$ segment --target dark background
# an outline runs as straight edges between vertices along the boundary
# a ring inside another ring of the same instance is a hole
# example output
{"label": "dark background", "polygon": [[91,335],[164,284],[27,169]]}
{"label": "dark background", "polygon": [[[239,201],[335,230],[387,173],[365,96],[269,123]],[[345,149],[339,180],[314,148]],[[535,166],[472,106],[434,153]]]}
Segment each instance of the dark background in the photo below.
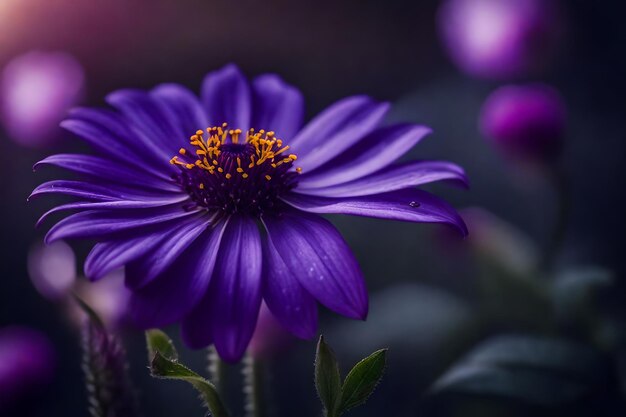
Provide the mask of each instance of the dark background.
{"label": "dark background", "polygon": [[[64,50],[73,54],[84,66],[87,78],[87,105],[102,105],[105,94],[120,87],[148,88],[162,82],[179,82],[197,91],[205,73],[233,61],[249,76],[274,71],[304,91],[309,118],[340,97],[362,92],[395,103],[392,118],[432,125],[435,133],[412,151],[411,157],[453,160],[466,168],[473,187],[467,192],[440,186],[435,190],[459,207],[482,206],[516,225],[540,244],[545,243],[554,213],[554,195],[546,182],[512,171],[486,143],[477,130],[477,119],[483,99],[501,83],[464,77],[448,60],[437,37],[436,19],[437,1],[319,1],[315,2],[265,1],[138,1],[2,0],[19,4],[4,23],[0,12],[0,68],[12,57],[29,50]],[[616,271],[616,288],[607,302],[622,306],[625,235],[625,192],[626,38],[620,1],[591,2],[579,0],[562,2],[567,31],[548,68],[527,80],[548,82],[560,90],[567,103],[569,118],[566,147],[561,163],[571,179],[574,208],[558,266],[599,264]],[[408,353],[403,338],[381,342],[390,345],[390,372],[370,404],[351,415],[415,415],[423,392],[472,342],[449,345],[451,335],[462,335],[477,303],[472,276],[451,259],[450,249],[438,244],[435,227],[350,218],[333,218],[353,249],[364,270],[372,297],[371,322],[394,308],[394,298],[415,290],[422,302],[411,316],[399,309],[398,320],[408,321],[420,331]],[[0,131],[0,325],[23,324],[43,330],[51,337],[61,357],[55,383],[28,405],[23,415],[72,416],[86,415],[75,333],[66,326],[54,305],[42,299],[30,284],[26,269],[27,249],[46,233],[33,227],[36,220],[51,201],[25,203],[29,192],[52,172],[32,173],[31,165],[51,152],[30,150],[14,144]],[[137,379],[146,415],[202,415],[194,394],[187,386],[151,380],[147,375],[142,335],[130,331],[127,338],[133,377]],[[303,342],[276,367],[273,391],[282,415],[316,415],[318,410],[311,378],[314,342]],[[329,315],[322,324],[345,367],[366,353],[349,346],[360,338],[373,337],[365,345],[379,343],[374,337],[355,328],[360,324]],[[184,356],[198,368],[203,366],[202,352],[185,352]],[[81,148],[70,140],[55,148],[66,152]],[[390,290],[397,284],[409,285],[408,290]],[[437,407],[429,415],[444,413]],[[79,254],[86,250],[75,244]]]}

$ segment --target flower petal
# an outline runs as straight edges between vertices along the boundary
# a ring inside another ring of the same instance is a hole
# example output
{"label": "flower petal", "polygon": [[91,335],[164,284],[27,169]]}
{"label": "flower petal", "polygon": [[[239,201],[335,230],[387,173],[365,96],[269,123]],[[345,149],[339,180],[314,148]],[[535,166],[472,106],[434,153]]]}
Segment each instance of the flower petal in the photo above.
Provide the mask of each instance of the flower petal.
{"label": "flower petal", "polygon": [[126,282],[128,287],[134,290],[144,286],[160,275],[211,225],[211,221],[205,216],[199,216],[186,221],[179,225],[163,239],[159,246],[145,255],[138,258],[128,265],[127,271],[135,272],[128,276]]}
{"label": "flower petal", "polygon": [[235,65],[229,64],[219,70],[209,73],[205,78],[202,87],[202,102],[211,125],[215,126],[224,123],[228,123],[230,127],[234,129],[238,128],[245,132],[250,127],[251,113],[251,97],[250,88],[247,80]]}
{"label": "flower petal", "polygon": [[212,339],[221,358],[230,362],[236,362],[241,358],[247,347],[255,328],[261,301],[262,248],[258,228],[253,219],[242,215],[236,215],[231,217],[221,245],[214,278],[208,291],[201,303],[184,319],[182,330],[183,338],[190,347],[196,348],[203,347]]}
{"label": "flower petal", "polygon": [[296,88],[286,83],[279,77],[273,74],[266,74],[255,78],[252,84],[254,110],[252,116],[252,122],[251,126],[258,130],[263,128],[267,131],[275,131],[277,137],[287,141],[291,139],[298,131],[301,128],[304,116],[304,100],[300,91]]}
{"label": "flower petal", "polygon": [[149,200],[145,201],[125,200],[86,202],[74,202],[54,207],[43,214],[38,220],[35,227],[38,227],[51,215],[58,212],[66,210],[83,210],[106,209],[110,209],[114,210],[119,209],[142,209],[154,207],[160,207],[179,203],[187,200],[189,198],[181,195],[167,200]]}
{"label": "flower petal", "polygon": [[[148,135],[135,133],[137,132],[129,126],[128,121],[121,115],[112,111],[103,109],[77,108],[71,111],[68,119],[62,122],[61,126],[80,137],[101,153],[134,166],[138,167],[164,179],[169,180],[171,171],[162,167],[169,167],[169,160],[172,154],[167,150],[155,145]],[[137,161],[143,161],[139,165]],[[178,150],[175,148],[174,153]]]}
{"label": "flower petal", "polygon": [[97,281],[111,272],[155,249],[168,235],[161,230],[157,229],[135,237],[98,243],[94,246],[85,260],[84,269],[86,277],[92,281]]}
{"label": "flower petal", "polygon": [[279,254],[292,275],[296,277],[301,285],[321,303],[330,309],[345,316],[357,319],[365,319],[368,308],[367,293],[363,277],[355,258],[339,233],[328,221],[320,217],[300,212],[298,213],[286,213],[279,218],[269,217],[263,218],[268,234],[269,240]]}
{"label": "flower petal", "polygon": [[[83,181],[59,180],[53,180],[42,184],[35,188],[28,199],[47,194],[59,194],[82,198],[90,200],[101,201],[130,200],[138,201],[155,200],[164,200],[172,197],[159,192],[155,193],[150,191],[137,188],[131,188],[124,185],[110,184],[106,186]],[[181,195],[173,195],[174,199],[178,199]]]}
{"label": "flower petal", "polygon": [[304,172],[299,179],[299,188],[319,188],[346,182],[365,176],[389,165],[407,152],[427,135],[431,133],[430,129],[424,126],[409,124],[400,124],[391,126],[379,128],[374,131],[356,145],[348,149],[342,154],[328,162],[312,173]]}
{"label": "flower petal", "polygon": [[141,138],[143,142],[154,148],[153,152],[163,160],[168,162],[172,155],[182,146],[186,145],[188,136],[192,133],[184,133],[176,128],[176,115],[171,112],[166,111],[162,103],[145,91],[134,89],[125,89],[115,91],[107,95],[106,100],[109,104],[118,109],[124,116],[125,122],[132,132],[134,138]]}
{"label": "flower petal", "polygon": [[389,103],[379,103],[366,96],[352,96],[339,101],[332,105],[308,123],[295,137],[290,143],[293,152],[299,156],[298,164],[305,172],[309,172],[320,166],[357,142],[372,131],[381,121],[389,109]]}
{"label": "flower petal", "polygon": [[464,171],[460,166],[449,162],[441,161],[416,161],[385,168],[378,172],[353,181],[323,188],[302,189],[298,187],[295,191],[302,194],[330,197],[348,197],[378,194],[417,186],[443,180],[453,181],[467,188],[468,181]]}
{"label": "flower petal", "polygon": [[448,203],[429,193],[418,189],[406,189],[388,193],[369,196],[342,198],[329,198],[314,196],[307,196],[293,193],[282,198],[290,205],[301,210],[314,213],[335,213],[422,223],[442,223],[455,227],[464,236],[468,235],[467,227],[456,211]]}
{"label": "flower petal", "polygon": [[60,239],[73,238],[101,238],[108,237],[131,230],[138,233],[143,227],[183,218],[196,214],[198,211],[185,211],[181,205],[173,205],[171,206],[161,207],[130,211],[121,209],[113,211],[107,210],[88,210],[68,216],[57,223],[49,230],[45,238],[45,243],[50,243]]}
{"label": "flower petal", "polygon": [[33,170],[37,170],[40,166],[47,165],[55,166],[101,180],[103,179],[109,182],[115,182],[119,184],[128,184],[163,191],[181,192],[180,187],[169,180],[165,180],[161,177],[156,177],[138,169],[134,169],[133,165],[118,163],[111,159],[88,155],[76,154],[58,154],[47,157],[34,165]]}
{"label": "flower petal", "polygon": [[166,271],[147,285],[137,290],[131,292],[129,303],[129,316],[141,328],[159,327],[171,324],[180,320],[197,305],[209,285],[226,222],[219,222],[212,231],[206,231],[184,252],[177,259]]}
{"label": "flower petal", "polygon": [[270,240],[266,238],[264,242],[263,285],[263,299],[274,316],[285,328],[298,337],[305,339],[311,339],[317,334],[318,320],[317,304],[315,300],[300,284],[297,279],[291,272]]}
{"label": "flower petal", "polygon": [[162,103],[169,113],[173,114],[173,124],[184,140],[200,129],[205,129],[208,125],[208,119],[202,106],[197,96],[188,89],[178,84],[162,84],[151,90],[150,95],[158,101]]}

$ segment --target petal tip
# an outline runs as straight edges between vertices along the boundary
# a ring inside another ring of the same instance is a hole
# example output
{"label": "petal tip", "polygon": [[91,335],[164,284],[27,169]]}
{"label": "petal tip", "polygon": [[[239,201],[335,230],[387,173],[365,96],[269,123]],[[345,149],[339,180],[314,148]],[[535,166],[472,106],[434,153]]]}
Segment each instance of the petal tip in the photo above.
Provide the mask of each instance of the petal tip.
{"label": "petal tip", "polygon": [[296,337],[303,340],[311,340],[317,336],[318,332],[318,327],[317,316],[315,316],[315,320],[310,323],[305,323],[300,325],[300,326],[288,328],[283,325],[283,326],[288,332],[292,334]]}
{"label": "petal tip", "polygon": [[367,320],[368,315],[369,311],[369,307],[367,302],[367,300],[363,306],[358,306],[360,307],[355,310],[355,319],[363,321]]}
{"label": "petal tip", "polygon": [[226,362],[232,364],[237,364],[241,360],[244,355],[247,348],[247,345],[242,348],[238,347],[221,348],[217,343],[216,348],[221,359]]}
{"label": "petal tip", "polygon": [[466,224],[463,219],[459,216],[458,222],[452,225],[460,232],[463,239],[467,239],[469,235],[469,231]]}
{"label": "petal tip", "polygon": [[186,347],[190,349],[197,350],[205,348],[213,343],[209,340],[201,340],[196,334],[192,334],[192,332],[183,324],[180,331],[181,338]]}

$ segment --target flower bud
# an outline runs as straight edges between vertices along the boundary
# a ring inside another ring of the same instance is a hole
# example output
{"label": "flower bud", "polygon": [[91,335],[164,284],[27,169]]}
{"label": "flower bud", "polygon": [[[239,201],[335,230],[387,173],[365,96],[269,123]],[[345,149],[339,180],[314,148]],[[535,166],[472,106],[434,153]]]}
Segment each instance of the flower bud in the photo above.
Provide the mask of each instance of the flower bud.
{"label": "flower bud", "polygon": [[482,109],[480,119],[480,128],[483,134],[494,143],[496,147],[508,156],[517,159],[535,161],[548,161],[558,156],[561,150],[566,122],[566,113],[564,104],[558,92],[549,86],[538,84],[519,86],[505,86],[498,89],[488,97]]}
{"label": "flower bud", "polygon": [[441,35],[451,58],[460,69],[473,76],[484,78],[498,78],[520,76],[534,70],[546,61],[553,49],[557,39],[560,25],[553,1],[549,0],[447,0],[441,7],[439,14],[439,24]]}

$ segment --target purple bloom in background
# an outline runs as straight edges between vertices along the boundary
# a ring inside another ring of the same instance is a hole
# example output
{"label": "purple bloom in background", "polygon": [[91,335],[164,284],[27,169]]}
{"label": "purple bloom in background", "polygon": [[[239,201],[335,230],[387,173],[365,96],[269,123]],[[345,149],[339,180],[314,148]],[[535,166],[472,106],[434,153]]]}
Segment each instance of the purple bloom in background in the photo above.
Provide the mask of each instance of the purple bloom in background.
{"label": "purple bloom in background", "polygon": [[0,329],[0,412],[6,407],[31,391],[49,384],[52,380],[56,363],[55,351],[47,337],[38,331],[24,327],[12,326]]}
{"label": "purple bloom in background", "polygon": [[340,314],[357,319],[365,319],[369,305],[363,277],[355,258],[337,230],[318,214],[335,213],[423,223],[444,223],[466,233],[464,222],[449,204],[415,186],[446,179],[466,185],[466,176],[458,165],[441,161],[394,162],[431,131],[426,127],[409,124],[380,126],[389,106],[365,96],[348,97],[332,105],[303,127],[304,101],[301,92],[275,75],[262,75],[249,82],[233,64],[206,76],[199,99],[181,85],[165,84],[148,91],[124,90],[111,93],[106,100],[114,109],[76,109],[62,125],[96,148],[98,156],[61,154],[52,156],[35,165],[55,165],[85,175],[84,181],[50,181],[36,188],[32,195],[65,194],[81,200],[56,207],[41,218],[62,210],[79,210],[54,225],[45,237],[48,242],[66,238],[86,238],[98,241],[85,262],[85,274],[94,281],[125,264],[127,287],[131,288],[130,315],[140,327],[157,327],[181,321],[184,341],[196,349],[214,343],[223,359],[234,362],[242,356],[253,334],[262,299],[283,327],[301,338],[312,338],[317,332],[317,302]]}
{"label": "purple bloom in background", "polygon": [[61,131],[58,125],[67,115],[69,109],[77,104],[81,97],[84,86],[84,74],[81,65],[71,56],[65,53],[31,52],[14,58],[4,69],[0,81],[0,112],[1,120],[10,137],[21,145],[32,147],[41,147],[49,144],[58,137]]}
{"label": "purple bloom in background", "polygon": [[503,152],[514,159],[533,160],[550,160],[559,155],[562,145],[566,121],[565,105],[557,90],[542,84],[532,84],[520,86],[505,86],[498,89],[489,96],[483,107],[480,118],[480,127],[483,134],[491,140]]}
{"label": "purple bloom in background", "polygon": [[33,246],[30,251],[28,257],[28,270],[32,283],[41,295],[48,299],[56,301],[64,298],[71,292],[76,280],[76,257],[71,247],[61,240],[48,245],[40,243]]}
{"label": "purple bloom in background", "polygon": [[[131,291],[124,285],[125,275],[123,269],[118,269],[109,273],[101,280],[97,282],[90,282],[83,279],[76,281],[75,293],[94,310],[109,329],[116,329],[129,324],[128,321],[128,307]],[[81,323],[85,317],[84,311],[75,302],[71,302],[69,314],[76,323]]]}
{"label": "purple bloom in background", "polygon": [[555,4],[552,0],[446,0],[439,11],[439,26],[442,38],[451,58],[460,69],[473,76],[489,78],[499,78],[523,75],[535,69],[547,60],[560,31],[558,15]]}
{"label": "purple bloom in background", "polygon": [[56,241],[47,245],[42,242],[33,245],[28,256],[28,270],[32,283],[40,294],[51,301],[62,302],[69,317],[76,325],[81,326],[85,318],[85,314],[82,308],[70,297],[75,294],[88,304],[98,315],[108,328],[115,328],[127,323],[127,310],[130,291],[124,286],[124,272],[121,268],[108,273],[105,279],[92,284],[83,279],[77,280],[76,257],[71,247],[62,241]]}

